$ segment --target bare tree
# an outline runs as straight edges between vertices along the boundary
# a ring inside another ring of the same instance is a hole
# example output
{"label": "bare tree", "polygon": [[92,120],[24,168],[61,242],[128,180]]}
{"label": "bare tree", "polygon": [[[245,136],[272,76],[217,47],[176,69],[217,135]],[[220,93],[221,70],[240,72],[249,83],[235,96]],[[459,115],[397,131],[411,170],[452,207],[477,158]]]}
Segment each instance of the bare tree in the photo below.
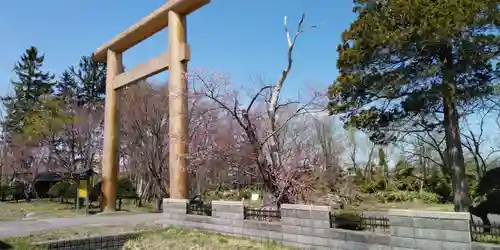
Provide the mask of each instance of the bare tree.
{"label": "bare tree", "polygon": [[[488,169],[488,164],[497,160],[498,160],[498,156],[496,155],[500,150],[488,145],[486,136],[484,132],[485,128],[485,122],[490,116],[494,109],[487,109],[476,113],[479,119],[474,119],[479,122],[474,127],[471,123],[472,121],[468,117],[464,117],[464,125],[460,127],[462,128],[462,146],[468,150],[474,161],[476,168],[476,173],[478,178],[482,178]],[[491,159],[492,157],[496,157],[495,159]]]}
{"label": "bare tree", "polygon": [[122,163],[126,163],[130,171],[136,175],[140,181],[146,179],[146,186],[139,188],[154,195],[156,199],[156,209],[160,211],[163,198],[168,194],[166,184],[168,180],[168,107],[168,95],[165,85],[157,87],[147,83],[140,83],[121,90],[121,114],[122,118],[121,127],[123,137],[122,153],[123,151]]}
{"label": "bare tree", "polygon": [[[252,151],[252,156],[267,190],[273,195],[278,206],[282,203],[293,202],[294,198],[292,182],[302,174],[302,169],[291,169],[284,163],[279,151],[283,146],[280,142],[280,132],[290,120],[305,113],[312,102],[299,106],[291,115],[284,119],[278,118],[282,109],[296,102],[279,103],[280,94],[289,73],[293,64],[293,53],[297,40],[304,31],[303,24],[306,14],[302,14],[295,35],[291,36],[287,24],[287,18],[284,19],[285,32],[288,44],[287,59],[287,64],[276,83],[272,85],[265,85],[251,97],[248,105],[243,106],[238,98],[238,92],[227,90],[228,78],[214,75],[208,77],[198,73],[191,74],[191,78],[195,92],[200,93],[217,104],[235,119],[238,124],[243,130]],[[259,110],[257,106],[258,101],[265,101],[266,110]],[[312,100],[316,99],[315,95]]]}

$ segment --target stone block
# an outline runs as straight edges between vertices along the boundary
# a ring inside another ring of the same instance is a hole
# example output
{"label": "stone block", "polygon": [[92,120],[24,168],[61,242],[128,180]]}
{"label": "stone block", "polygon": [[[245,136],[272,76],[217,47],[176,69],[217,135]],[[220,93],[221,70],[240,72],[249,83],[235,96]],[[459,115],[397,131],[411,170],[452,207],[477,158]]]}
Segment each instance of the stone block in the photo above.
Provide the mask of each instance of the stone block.
{"label": "stone block", "polygon": [[282,217],[280,221],[282,224],[283,225],[287,225],[300,226],[300,220],[296,218],[290,217]]}
{"label": "stone block", "polygon": [[193,215],[189,214],[189,215],[184,216],[184,220],[186,221],[200,223],[212,223],[212,218],[208,216],[197,215]]}
{"label": "stone block", "polygon": [[367,236],[366,234],[362,232],[348,231],[346,229],[345,240],[348,242],[358,242],[367,243]]}
{"label": "stone block", "polygon": [[305,228],[305,230],[303,230],[301,234],[307,235],[311,235],[324,238],[328,238],[330,234],[330,228]]}
{"label": "stone block", "polygon": [[301,228],[300,226],[288,225],[282,225],[282,231],[283,233],[292,234],[300,234],[301,232]]}
{"label": "stone block", "polygon": [[369,249],[369,245],[365,243],[352,241],[346,241],[345,249],[348,250],[367,250]]}
{"label": "stone block", "polygon": [[335,229],[331,229],[326,233],[328,233],[330,237],[329,238],[337,240],[345,240],[346,238],[346,234],[349,233],[347,230]]}
{"label": "stone block", "polygon": [[330,224],[329,220],[325,220],[307,219],[302,219],[282,218],[281,223],[285,225],[295,225],[303,227],[320,228],[330,228]]}
{"label": "stone block", "polygon": [[315,237],[303,235],[298,235],[297,238],[297,242],[301,244],[310,245],[313,243],[313,238]]}
{"label": "stone block", "polygon": [[399,237],[411,237],[411,238],[415,237],[415,228],[413,227],[395,226],[391,226],[391,235]]}
{"label": "stone block", "polygon": [[281,232],[282,230],[282,228],[281,224],[277,223],[270,222],[256,221],[244,221],[243,226],[245,228],[260,230],[272,231],[277,232]]}
{"label": "stone block", "polygon": [[227,218],[211,217],[209,217],[210,221],[210,223],[220,225],[229,225],[237,227],[243,227],[244,220],[242,219],[238,219],[230,218],[232,219]]}
{"label": "stone block", "polygon": [[446,241],[455,242],[461,242],[470,243],[471,239],[470,232],[466,231],[439,230],[439,229],[417,228],[414,229],[415,232],[415,236],[413,237],[420,239],[426,239]]}
{"label": "stone block", "polygon": [[443,242],[443,250],[471,250],[471,245],[470,243],[466,243],[450,242]]}
{"label": "stone block", "polygon": [[464,220],[469,220],[470,218],[470,214],[465,212],[448,212],[432,211],[410,210],[395,209],[391,209],[388,213],[388,216],[406,217],[429,218],[441,219]]}
{"label": "stone block", "polygon": [[243,202],[239,201],[225,201],[220,200],[216,201],[212,201],[212,211],[221,212],[234,213],[238,213],[243,214],[243,206],[244,208]]}
{"label": "stone block", "polygon": [[329,239],[329,245],[331,249],[345,249],[346,243],[347,245],[346,241],[337,239]]}
{"label": "stone block", "polygon": [[326,206],[301,205],[299,204],[283,204],[280,209],[282,213],[282,217],[294,217],[304,219],[329,219],[330,211],[330,207]]}
{"label": "stone block", "polygon": [[[413,219],[414,223],[413,224],[415,228],[438,229],[442,229],[443,228],[442,224],[442,220],[437,218],[415,218]],[[391,225],[393,225],[392,222]]]}
{"label": "stone block", "polygon": [[443,242],[438,240],[419,239],[415,239],[415,245],[417,249],[430,250],[442,250]]}
{"label": "stone block", "polygon": [[390,245],[391,241],[391,236],[387,235],[373,233],[369,232],[365,232],[367,241],[367,243],[378,245]]}
{"label": "stone block", "polygon": [[212,217],[217,218],[221,218],[233,220],[242,220],[244,219],[244,215],[242,211],[242,213],[224,212],[220,211],[215,211],[215,209],[212,213]]}
{"label": "stone block", "polygon": [[469,243],[472,241],[470,232],[468,231],[459,231],[445,230],[441,230],[441,231],[443,235],[442,241],[458,242]]}
{"label": "stone block", "polygon": [[286,208],[281,207],[280,210],[281,216],[282,218],[286,217],[297,218],[297,211],[295,209],[291,209],[284,207]]}
{"label": "stone block", "polygon": [[372,250],[392,250],[392,247],[387,245],[369,245],[369,248],[367,249]]}
{"label": "stone block", "polygon": [[416,247],[415,239],[413,238],[399,237],[395,236],[391,236],[391,240],[390,245],[393,247],[399,247],[406,248],[415,249]]}
{"label": "stone block", "polygon": [[387,216],[390,225],[393,226],[412,227],[414,226],[414,222],[413,217],[403,216]]}
{"label": "stone block", "polygon": [[447,230],[464,231],[469,231],[470,233],[470,220],[454,220],[442,219],[440,220],[441,224],[441,229]]}
{"label": "stone block", "polygon": [[272,240],[277,242],[281,242],[283,239],[283,233],[281,232],[270,231],[268,234],[268,238]]}
{"label": "stone block", "polygon": [[283,233],[283,241],[286,242],[298,242],[298,234],[293,234]]}
{"label": "stone block", "polygon": [[163,211],[166,212],[166,210],[174,209],[175,210],[184,210],[184,213],[186,213],[185,211],[187,207],[188,200],[184,199],[176,199],[166,198],[168,199],[163,199]]}
{"label": "stone block", "polygon": [[317,237],[313,237],[313,240],[312,245],[316,246],[327,247],[329,246],[329,239],[327,238]]}

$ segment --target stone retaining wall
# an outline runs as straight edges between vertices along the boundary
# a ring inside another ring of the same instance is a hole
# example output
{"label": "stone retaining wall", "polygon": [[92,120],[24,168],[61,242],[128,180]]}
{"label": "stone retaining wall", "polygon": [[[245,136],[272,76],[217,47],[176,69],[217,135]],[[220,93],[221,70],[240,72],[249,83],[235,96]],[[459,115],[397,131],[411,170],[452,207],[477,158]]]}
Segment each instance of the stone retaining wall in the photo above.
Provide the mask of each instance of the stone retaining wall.
{"label": "stone retaining wall", "polygon": [[269,222],[244,220],[243,203],[230,201],[212,201],[212,216],[186,215],[186,206],[187,200],[165,199],[163,203],[164,218],[160,222],[166,227],[175,227],[199,229],[228,235],[239,236],[260,240],[273,241],[300,248],[309,249],[368,250],[412,250],[416,249],[429,250],[500,250],[500,245],[476,243],[471,242],[470,229],[470,215],[466,213],[413,211],[405,210],[391,210],[388,214],[392,232],[388,234],[336,229],[330,228],[330,211],[328,206],[317,206],[284,204],[281,208],[282,219],[278,222]]}

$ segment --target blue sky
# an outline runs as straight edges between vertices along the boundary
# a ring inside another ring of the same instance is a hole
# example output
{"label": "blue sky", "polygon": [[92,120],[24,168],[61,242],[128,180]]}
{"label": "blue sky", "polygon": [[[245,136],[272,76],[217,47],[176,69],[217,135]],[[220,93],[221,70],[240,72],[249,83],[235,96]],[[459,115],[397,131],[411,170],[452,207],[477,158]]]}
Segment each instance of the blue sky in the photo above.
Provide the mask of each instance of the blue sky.
{"label": "blue sky", "polygon": [[[313,1],[299,0],[260,0],[248,1],[226,0],[214,0],[209,4],[188,17],[188,39],[192,49],[192,57],[190,68],[202,67],[219,72],[228,72],[235,84],[248,87],[261,78],[270,82],[275,81],[285,64],[287,46],[283,28],[283,18],[286,14],[289,18],[289,24],[293,29],[302,12],[306,12],[306,24],[322,23],[321,27],[303,34],[296,49],[295,64],[284,95],[296,96],[299,88],[306,86],[314,86],[317,90],[325,89],[336,77],[336,47],[340,40],[340,34],[353,21],[352,0],[317,0]],[[161,0],[133,1],[115,0],[100,1],[96,0],[74,1],[52,0],[48,1],[30,0],[19,0],[15,1],[5,1],[0,9],[0,45],[0,95],[9,92],[13,66],[25,49],[33,44],[46,54],[46,69],[58,74],[71,65],[76,64],[81,55],[87,55],[125,29],[167,1]],[[129,68],[161,53],[167,48],[167,31],[164,30],[128,51],[124,55],[124,65]],[[166,74],[160,74],[156,80],[166,80]]]}
{"label": "blue sky", "polygon": [[[293,29],[302,12],[306,12],[306,24],[315,24],[322,23],[321,27],[304,33],[296,48],[294,66],[286,84],[284,95],[293,98],[304,89],[314,86],[318,90],[325,90],[337,75],[336,62],[337,56],[336,47],[339,42],[342,31],[347,28],[355,16],[351,10],[353,5],[351,0],[256,0],[252,1],[234,0],[212,0],[212,2],[188,17],[188,38],[192,52],[191,69],[201,67],[220,72],[229,73],[234,83],[247,88],[258,84],[256,79],[262,78],[269,82],[275,82],[285,64],[287,44],[283,28],[283,16],[288,15],[290,28]],[[45,68],[58,75],[68,67],[76,64],[81,56],[90,54],[97,48],[140,19],[166,2],[165,0],[130,1],[122,0],[92,0],[80,1],[46,0],[18,0],[3,2],[0,11],[0,92],[2,96],[9,92],[13,66],[25,49],[33,45],[46,54]],[[124,54],[124,65],[129,68],[162,53],[167,47],[167,31],[164,30]],[[155,78],[160,81],[166,81],[166,74],[160,74]]]}

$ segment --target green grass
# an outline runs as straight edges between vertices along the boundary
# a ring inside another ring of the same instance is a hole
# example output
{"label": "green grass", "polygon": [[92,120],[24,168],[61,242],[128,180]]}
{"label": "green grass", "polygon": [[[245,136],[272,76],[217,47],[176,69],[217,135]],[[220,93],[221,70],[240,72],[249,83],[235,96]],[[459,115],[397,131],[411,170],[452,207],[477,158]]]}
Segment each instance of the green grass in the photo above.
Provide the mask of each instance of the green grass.
{"label": "green grass", "polygon": [[[74,204],[66,203],[62,204],[56,201],[42,200],[38,200],[28,203],[23,201],[15,202],[0,202],[0,221],[14,220],[23,218],[25,214],[34,213],[34,215],[29,218],[59,218],[78,217],[85,216],[85,209],[83,208],[77,212]],[[129,213],[143,213],[152,212],[153,208],[151,204],[147,204],[139,208],[134,205],[130,200],[123,201],[122,210]],[[99,209],[92,209],[91,212],[96,213]]]}
{"label": "green grass", "polygon": [[123,248],[128,250],[151,249],[164,249],[187,250],[195,249],[202,250],[211,250],[228,249],[235,250],[239,249],[252,250],[279,250],[296,249],[275,243],[269,242],[258,242],[239,237],[230,237],[217,234],[194,230],[174,229],[158,230],[157,232],[144,234],[133,240],[128,241]]}
{"label": "green grass", "polygon": [[476,240],[479,242],[485,243],[500,244],[500,236],[486,235],[480,237]]}

